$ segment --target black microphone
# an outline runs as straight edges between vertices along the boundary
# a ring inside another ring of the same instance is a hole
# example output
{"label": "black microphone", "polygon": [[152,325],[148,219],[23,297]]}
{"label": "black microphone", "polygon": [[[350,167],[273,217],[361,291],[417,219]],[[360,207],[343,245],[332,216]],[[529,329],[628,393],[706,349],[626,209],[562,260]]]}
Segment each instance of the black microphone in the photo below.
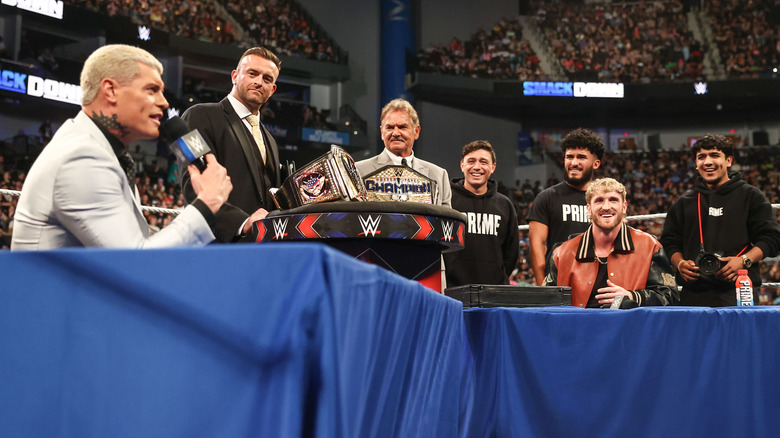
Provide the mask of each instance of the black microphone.
{"label": "black microphone", "polygon": [[205,140],[197,129],[191,129],[187,122],[178,116],[175,116],[164,122],[159,128],[161,137],[166,141],[170,143],[169,148],[176,156],[179,162],[184,164],[193,163],[201,172],[205,170],[207,165],[203,156],[211,151]]}

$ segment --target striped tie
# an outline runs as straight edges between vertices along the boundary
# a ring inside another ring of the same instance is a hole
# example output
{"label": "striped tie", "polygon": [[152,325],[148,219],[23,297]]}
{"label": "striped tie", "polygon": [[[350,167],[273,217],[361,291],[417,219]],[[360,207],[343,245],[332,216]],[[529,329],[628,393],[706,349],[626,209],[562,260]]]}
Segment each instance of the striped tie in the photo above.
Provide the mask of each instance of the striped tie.
{"label": "striped tie", "polygon": [[266,150],[263,139],[262,133],[259,126],[259,116],[251,114],[246,117],[246,118],[252,128],[252,134],[255,140],[262,157],[263,163],[266,164]]}

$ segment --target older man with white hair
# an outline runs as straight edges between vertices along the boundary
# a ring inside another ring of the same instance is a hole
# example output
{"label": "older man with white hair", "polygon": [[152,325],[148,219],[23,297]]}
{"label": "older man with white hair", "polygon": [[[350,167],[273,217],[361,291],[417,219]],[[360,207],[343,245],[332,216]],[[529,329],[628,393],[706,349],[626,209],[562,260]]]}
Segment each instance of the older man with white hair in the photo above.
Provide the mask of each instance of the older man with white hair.
{"label": "older man with white hair", "polygon": [[380,117],[380,132],[385,149],[375,157],[357,162],[356,167],[363,176],[389,165],[406,165],[436,182],[439,193],[437,204],[451,207],[451,199],[452,195],[448,173],[445,169],[416,157],[413,150],[414,143],[420,136],[421,128],[417,112],[409,102],[401,98],[390,101],[382,110]]}

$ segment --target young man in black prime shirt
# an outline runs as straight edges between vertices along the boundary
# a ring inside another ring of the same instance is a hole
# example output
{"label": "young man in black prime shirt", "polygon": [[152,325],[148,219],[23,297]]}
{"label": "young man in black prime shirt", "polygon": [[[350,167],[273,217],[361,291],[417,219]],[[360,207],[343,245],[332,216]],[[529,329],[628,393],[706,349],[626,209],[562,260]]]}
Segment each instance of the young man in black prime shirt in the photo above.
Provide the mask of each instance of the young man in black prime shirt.
{"label": "young man in black prime shirt", "polygon": [[450,186],[452,190],[452,207],[466,215],[467,223],[464,238],[465,246],[463,250],[444,254],[448,287],[470,284],[507,284],[509,276],[515,266],[518,256],[519,238],[516,215],[514,206],[508,198],[497,191],[497,183],[490,178],[497,166],[495,153],[491,144],[484,140],[478,140],[463,146],[460,167],[465,177],[452,179]]}
{"label": "young man in black prime shirt", "polygon": [[548,259],[555,244],[565,241],[573,234],[581,233],[588,229],[590,222],[586,209],[585,192],[594,175],[594,171],[600,167],[605,150],[603,142],[594,132],[579,127],[565,136],[561,143],[564,156],[565,181],[542,191],[533,202],[528,214],[531,265],[534,273],[535,284],[542,285],[545,276]]}
{"label": "young man in black prime shirt", "polygon": [[[734,159],[734,147],[724,136],[708,135],[697,141],[692,150],[699,175],[692,190],[681,196],[672,206],[667,215],[660,240],[677,272],[677,282],[682,286],[681,304],[693,306],[736,306],[735,281],[739,269],[748,269],[754,288],[761,284],[758,262],[765,257],[775,256],[780,248],[780,229],[770,203],[759,190],[743,181],[739,173],[729,171]],[[718,257],[720,268],[710,276],[701,270],[701,253]]]}

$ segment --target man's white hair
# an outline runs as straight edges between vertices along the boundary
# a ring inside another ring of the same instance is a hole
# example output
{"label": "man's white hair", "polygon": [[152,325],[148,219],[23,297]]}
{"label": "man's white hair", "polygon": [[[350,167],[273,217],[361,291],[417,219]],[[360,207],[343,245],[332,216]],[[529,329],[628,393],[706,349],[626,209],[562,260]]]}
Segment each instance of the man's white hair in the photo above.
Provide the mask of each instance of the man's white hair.
{"label": "man's white hair", "polygon": [[82,90],[82,105],[89,105],[97,98],[101,82],[107,78],[114,79],[124,86],[130,83],[138,74],[140,70],[139,63],[145,64],[155,69],[162,75],[163,71],[163,66],[155,57],[145,50],[132,46],[120,44],[102,46],[91,54],[86,61],[82,70],[80,78],[80,83]]}
{"label": "man's white hair", "polygon": [[381,112],[380,119],[380,123],[382,123],[386,115],[391,112],[398,111],[402,111],[406,112],[409,116],[413,125],[413,129],[419,126],[419,118],[417,112],[409,102],[400,98],[398,98],[391,101],[385,105]]}

